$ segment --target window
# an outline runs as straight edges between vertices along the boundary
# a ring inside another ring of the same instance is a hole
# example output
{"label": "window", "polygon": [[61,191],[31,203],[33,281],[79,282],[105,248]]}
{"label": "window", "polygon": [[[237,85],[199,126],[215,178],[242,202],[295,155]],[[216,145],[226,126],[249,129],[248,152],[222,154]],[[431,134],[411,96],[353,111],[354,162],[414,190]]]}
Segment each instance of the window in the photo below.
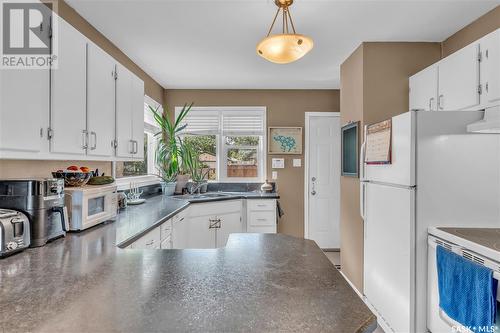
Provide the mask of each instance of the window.
{"label": "window", "polygon": [[[200,160],[206,169],[207,179],[211,180],[226,181],[263,181],[265,176],[265,127],[265,107],[193,107],[183,122],[188,125],[183,132],[183,140],[194,146],[200,154]],[[176,117],[182,108],[176,106]]]}
{"label": "window", "polygon": [[[163,112],[161,105],[149,97],[145,95],[144,110],[144,160],[140,161],[115,162],[115,177],[118,178],[149,176],[159,174],[155,166],[154,157],[156,145],[154,134],[160,131],[149,108],[151,106],[156,109],[158,107],[160,112]],[[156,176],[154,176],[155,180],[153,181],[157,181]]]}

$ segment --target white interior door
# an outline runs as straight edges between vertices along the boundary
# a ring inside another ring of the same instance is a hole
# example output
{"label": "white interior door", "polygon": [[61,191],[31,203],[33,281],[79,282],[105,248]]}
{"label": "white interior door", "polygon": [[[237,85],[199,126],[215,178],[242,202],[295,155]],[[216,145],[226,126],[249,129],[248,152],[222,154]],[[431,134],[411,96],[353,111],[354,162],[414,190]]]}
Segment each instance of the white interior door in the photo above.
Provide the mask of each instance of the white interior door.
{"label": "white interior door", "polygon": [[308,153],[307,157],[306,186],[307,193],[306,208],[306,238],[314,240],[321,248],[336,249],[340,248],[339,228],[340,224],[340,121],[339,115],[330,113],[326,116],[309,116],[306,132],[308,137],[306,149]]}

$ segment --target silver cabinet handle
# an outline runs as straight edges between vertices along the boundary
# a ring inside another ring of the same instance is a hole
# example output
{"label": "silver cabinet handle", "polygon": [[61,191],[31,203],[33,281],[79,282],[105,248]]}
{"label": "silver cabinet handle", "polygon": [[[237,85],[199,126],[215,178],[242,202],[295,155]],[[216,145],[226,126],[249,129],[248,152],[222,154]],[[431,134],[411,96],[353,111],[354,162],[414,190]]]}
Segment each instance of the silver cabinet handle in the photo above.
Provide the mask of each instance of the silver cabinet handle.
{"label": "silver cabinet handle", "polygon": [[132,152],[130,153],[134,154],[137,154],[138,152],[138,142],[135,140],[131,140],[132,144]]}
{"label": "silver cabinet handle", "polygon": [[129,142],[131,145],[131,150],[130,148],[129,153],[134,154],[134,149],[135,145],[134,144],[134,140],[129,140]]}
{"label": "silver cabinet handle", "polygon": [[443,101],[444,95],[442,94],[438,96],[438,109],[442,110],[444,109],[443,106],[442,99]]}
{"label": "silver cabinet handle", "polygon": [[434,97],[433,97],[429,99],[429,111],[432,111],[433,109],[433,107]]}
{"label": "silver cabinet handle", "polygon": [[93,144],[90,148],[91,150],[95,150],[96,149],[97,141],[97,136],[96,132],[92,131],[90,133],[90,138],[92,143],[92,137],[93,139]]}
{"label": "silver cabinet handle", "polygon": [[88,134],[87,130],[82,130],[82,134],[81,132],[82,138],[82,149],[87,149],[88,147]]}
{"label": "silver cabinet handle", "polygon": [[149,246],[154,244],[154,240],[152,240],[144,245]]}

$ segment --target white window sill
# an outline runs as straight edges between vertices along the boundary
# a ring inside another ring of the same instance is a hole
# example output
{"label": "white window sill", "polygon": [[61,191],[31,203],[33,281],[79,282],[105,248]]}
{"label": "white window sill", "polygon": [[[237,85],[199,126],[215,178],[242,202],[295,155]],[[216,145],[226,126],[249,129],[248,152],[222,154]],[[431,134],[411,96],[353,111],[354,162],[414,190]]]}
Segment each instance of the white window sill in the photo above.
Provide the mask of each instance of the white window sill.
{"label": "white window sill", "polygon": [[130,184],[133,183],[137,186],[140,187],[159,184],[160,182],[160,178],[154,175],[145,175],[143,176],[135,176],[119,178],[116,179],[117,190],[122,191],[130,189]]}

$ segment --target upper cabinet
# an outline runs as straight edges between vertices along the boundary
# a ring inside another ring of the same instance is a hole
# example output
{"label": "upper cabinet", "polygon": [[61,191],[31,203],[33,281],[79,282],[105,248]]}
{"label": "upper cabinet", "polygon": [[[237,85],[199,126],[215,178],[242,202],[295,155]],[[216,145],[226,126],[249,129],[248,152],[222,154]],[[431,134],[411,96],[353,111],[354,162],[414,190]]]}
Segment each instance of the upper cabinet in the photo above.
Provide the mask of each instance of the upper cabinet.
{"label": "upper cabinet", "polygon": [[32,159],[39,154],[47,153],[48,149],[47,130],[49,126],[49,69],[6,69],[0,71],[0,157],[4,157],[9,156],[23,158],[23,154],[28,154]]}
{"label": "upper cabinet", "polygon": [[86,74],[87,68],[86,64],[87,42],[86,38],[65,21],[59,18],[58,21],[58,67],[51,69],[51,110],[50,114],[51,124],[51,136],[50,149],[52,153],[58,153],[66,155],[84,155],[88,144],[88,138],[86,124]]}
{"label": "upper cabinet", "polygon": [[479,43],[473,43],[439,62],[438,67],[439,76],[438,93],[438,110],[468,110],[476,108],[480,105],[480,91],[479,72],[480,52]]}
{"label": "upper cabinet", "polygon": [[486,106],[492,106],[500,104],[500,29],[484,37],[484,43],[481,44],[482,48],[483,59],[482,60],[483,64],[481,72],[481,77],[483,78],[484,86],[484,93]]}
{"label": "upper cabinet", "polygon": [[94,156],[112,157],[114,155],[115,123],[115,60],[94,44],[89,43],[87,48],[87,121],[88,143],[87,154]]}
{"label": "upper cabinet", "polygon": [[494,106],[500,105],[500,30],[497,30],[443,59],[437,63],[410,77],[409,82],[410,88],[409,105],[411,110],[451,111],[456,110],[479,110]]}
{"label": "upper cabinet", "polygon": [[117,63],[116,68],[116,156],[125,159],[144,159],[144,82],[123,66]]}
{"label": "upper cabinet", "polygon": [[409,100],[410,106],[410,110],[418,110],[433,111],[437,110],[438,75],[438,65],[433,65],[409,78],[410,93]]}

